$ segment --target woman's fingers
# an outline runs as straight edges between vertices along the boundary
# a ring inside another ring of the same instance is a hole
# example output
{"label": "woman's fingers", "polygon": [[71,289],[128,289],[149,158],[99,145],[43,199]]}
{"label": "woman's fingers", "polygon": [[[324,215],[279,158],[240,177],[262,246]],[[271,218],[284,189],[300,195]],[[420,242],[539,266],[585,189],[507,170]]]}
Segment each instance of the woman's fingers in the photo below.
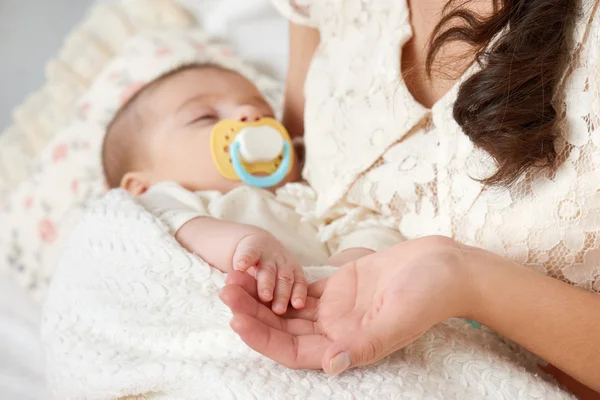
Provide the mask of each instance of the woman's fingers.
{"label": "woman's fingers", "polygon": [[288,310],[283,317],[287,319],[292,319],[296,318],[309,320],[312,321],[317,321],[318,317],[318,310],[320,298],[329,278],[327,278],[311,283],[308,287],[308,294],[303,309],[288,309]]}
{"label": "woman's fingers", "polygon": [[331,341],[324,336],[320,335],[310,335],[296,336],[276,329],[265,324],[252,316],[243,314],[239,314],[234,316],[231,322],[231,327],[250,348],[283,365],[289,368],[298,369],[320,369],[322,359],[326,349],[330,346]]}
{"label": "woman's fingers", "polygon": [[381,335],[377,327],[363,327],[354,332],[349,332],[345,338],[332,344],[326,351],[323,359],[322,368],[330,375],[338,375],[353,367],[372,364],[403,348],[423,335],[427,331],[421,331],[410,336],[403,336],[398,332],[396,336],[387,334]]}
{"label": "woman's fingers", "polygon": [[256,279],[247,273],[245,273],[238,271],[232,271],[227,275],[225,279],[225,283],[229,285],[236,285],[240,287],[245,290],[248,294],[258,300],[257,283]]}
{"label": "woman's fingers", "polygon": [[315,298],[319,298],[321,297],[329,279],[330,278],[325,278],[318,281],[316,281],[310,284],[308,290],[308,296],[314,297]]}
{"label": "woman's fingers", "polygon": [[364,327],[356,331],[349,333],[348,337],[334,343],[327,349],[323,358],[322,367],[324,371],[330,375],[335,376],[353,367],[361,365],[369,364],[380,358],[383,350],[383,344],[376,334],[367,327]]}
{"label": "woman's fingers", "polygon": [[283,319],[275,314],[266,306],[260,303],[248,293],[240,287],[235,285],[228,285],[222,289],[219,295],[221,299],[231,310],[235,314],[246,314],[260,321],[266,325],[279,330],[295,335],[308,335],[321,334],[322,330],[316,322],[303,319]]}
{"label": "woman's fingers", "polygon": [[[227,276],[225,280],[227,285],[236,286],[240,287],[256,300],[259,300],[257,289],[257,284],[256,279],[246,273],[236,271],[232,271]],[[305,303],[304,308],[298,310],[290,308],[283,317],[287,319],[302,319],[314,322],[317,321],[319,301],[319,299],[312,297],[307,297]]]}
{"label": "woman's fingers", "polygon": [[270,326],[278,329],[282,329],[281,319],[273,313],[268,307],[260,303],[245,290],[239,286],[233,285],[227,285],[220,291],[219,296],[222,301],[229,307],[234,314],[247,314],[257,319]]}
{"label": "woman's fingers", "polygon": [[287,311],[282,317],[288,319],[303,319],[308,320],[314,322],[318,320],[318,315],[319,299],[312,297],[307,297],[305,302],[305,306],[301,309],[296,309],[292,308]]}

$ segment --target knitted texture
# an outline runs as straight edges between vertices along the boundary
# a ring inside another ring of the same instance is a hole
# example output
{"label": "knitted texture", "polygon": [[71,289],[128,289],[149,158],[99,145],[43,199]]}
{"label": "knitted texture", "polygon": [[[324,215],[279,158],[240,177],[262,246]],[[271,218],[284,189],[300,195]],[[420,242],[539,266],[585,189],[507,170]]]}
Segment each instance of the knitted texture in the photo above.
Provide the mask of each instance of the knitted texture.
{"label": "knitted texture", "polygon": [[[267,399],[375,399],[569,399],[573,398],[536,374],[536,360],[485,329],[475,329],[463,321],[454,320],[438,325],[416,342],[373,366],[353,370],[338,377],[329,377],[321,371],[293,371],[280,366],[249,349],[229,327],[230,312],[217,298],[224,281],[223,275],[183,249],[169,233],[166,227],[123,191],[117,190],[110,193],[91,207],[74,230],[50,288],[44,313],[42,333],[47,356],[48,382],[56,397],[62,399],[110,399],[142,395],[147,399]],[[310,280],[316,280],[331,273],[332,267],[305,268]]]}

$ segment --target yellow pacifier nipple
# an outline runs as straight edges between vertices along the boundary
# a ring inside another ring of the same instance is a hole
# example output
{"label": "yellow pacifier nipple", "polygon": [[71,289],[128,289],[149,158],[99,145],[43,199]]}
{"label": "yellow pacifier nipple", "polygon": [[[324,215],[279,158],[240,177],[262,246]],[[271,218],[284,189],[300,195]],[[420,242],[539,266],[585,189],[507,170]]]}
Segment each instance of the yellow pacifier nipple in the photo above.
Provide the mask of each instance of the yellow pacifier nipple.
{"label": "yellow pacifier nipple", "polygon": [[283,180],[292,170],[294,156],[289,135],[283,126],[273,118],[264,118],[258,121],[248,123],[239,121],[223,120],[214,127],[211,136],[211,151],[213,159],[218,170],[225,178],[232,180],[241,180],[249,185],[264,188],[275,186]]}

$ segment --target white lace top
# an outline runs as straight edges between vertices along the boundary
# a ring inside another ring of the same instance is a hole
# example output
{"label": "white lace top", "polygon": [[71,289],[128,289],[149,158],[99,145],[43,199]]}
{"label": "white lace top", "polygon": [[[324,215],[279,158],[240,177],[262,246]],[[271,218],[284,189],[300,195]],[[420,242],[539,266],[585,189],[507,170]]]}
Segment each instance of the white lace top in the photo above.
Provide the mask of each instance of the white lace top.
{"label": "white lace top", "polygon": [[[488,155],[475,148],[452,117],[452,108],[461,81],[429,110],[414,99],[401,79],[399,52],[412,35],[406,1],[332,0],[273,0],[275,5],[293,22],[313,26],[321,32],[321,43],[313,59],[306,81],[305,139],[307,152],[305,177],[318,194],[318,210],[323,212],[341,200],[377,211],[385,216],[393,216],[401,233],[408,239],[430,234],[444,234],[467,244],[484,248],[586,289],[600,292],[600,13],[597,0],[584,0],[575,35],[574,61],[564,79],[557,104],[562,134],[555,144],[564,162],[554,177],[526,175],[510,189],[485,187],[471,177],[483,178],[490,175],[494,167]],[[460,81],[471,75],[477,67],[473,66]]]}

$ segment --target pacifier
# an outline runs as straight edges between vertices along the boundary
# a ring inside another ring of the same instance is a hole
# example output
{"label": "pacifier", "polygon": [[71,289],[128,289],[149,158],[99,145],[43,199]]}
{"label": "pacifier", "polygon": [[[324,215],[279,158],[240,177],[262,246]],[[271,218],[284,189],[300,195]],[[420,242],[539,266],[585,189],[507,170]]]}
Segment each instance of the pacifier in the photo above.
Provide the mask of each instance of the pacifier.
{"label": "pacifier", "polygon": [[230,120],[224,120],[215,125],[211,134],[211,151],[213,159],[219,173],[227,179],[237,181],[241,181],[248,185],[259,188],[268,188],[276,186],[283,181],[291,171],[293,164],[293,154],[290,136],[284,127],[276,120],[272,118],[265,118],[254,122],[245,122]]}

